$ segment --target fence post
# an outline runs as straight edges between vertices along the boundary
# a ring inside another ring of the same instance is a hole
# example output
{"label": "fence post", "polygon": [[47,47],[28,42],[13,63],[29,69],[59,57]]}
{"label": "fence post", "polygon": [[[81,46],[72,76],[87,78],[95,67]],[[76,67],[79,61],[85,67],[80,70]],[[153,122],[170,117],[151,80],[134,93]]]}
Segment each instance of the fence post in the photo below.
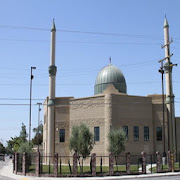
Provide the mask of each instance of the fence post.
{"label": "fence post", "polygon": [[161,170],[161,156],[159,152],[157,150],[156,155],[157,158],[156,163],[156,170],[158,174]]}
{"label": "fence post", "polygon": [[169,151],[168,150],[167,157],[168,167],[168,171],[170,171],[171,173],[172,169],[171,156],[171,152]]}
{"label": "fence post", "polygon": [[130,152],[127,152],[126,155],[126,173],[129,174],[130,174]]}
{"label": "fence post", "polygon": [[143,152],[141,152],[142,160],[142,173],[145,174],[146,174],[146,154],[143,150]]}
{"label": "fence post", "polygon": [[171,162],[172,168],[172,172],[174,172],[174,167],[175,155],[174,153],[171,153]]}
{"label": "fence post", "polygon": [[77,153],[74,153],[73,156],[73,175],[76,176],[77,176]]}
{"label": "fence post", "polygon": [[24,177],[26,175],[27,169],[26,170],[27,164],[27,157],[26,159],[27,155],[25,152],[22,154],[22,170]]}
{"label": "fence post", "polygon": [[17,174],[18,164],[18,153],[16,151],[15,154],[14,160],[15,166],[14,170],[15,168],[15,174]]}
{"label": "fence post", "polygon": [[114,156],[111,152],[109,155],[109,174],[112,175],[113,175],[114,171],[113,170],[114,160]]}
{"label": "fence post", "polygon": [[58,153],[55,153],[54,156],[54,164],[53,169],[54,177],[58,177]]}
{"label": "fence post", "polygon": [[36,152],[36,168],[35,173],[38,178],[40,174],[40,152]]}
{"label": "fence post", "polygon": [[92,176],[96,176],[96,154],[94,152],[91,157],[92,157]]}
{"label": "fence post", "polygon": [[12,157],[13,167],[13,173],[15,173],[15,152]]}

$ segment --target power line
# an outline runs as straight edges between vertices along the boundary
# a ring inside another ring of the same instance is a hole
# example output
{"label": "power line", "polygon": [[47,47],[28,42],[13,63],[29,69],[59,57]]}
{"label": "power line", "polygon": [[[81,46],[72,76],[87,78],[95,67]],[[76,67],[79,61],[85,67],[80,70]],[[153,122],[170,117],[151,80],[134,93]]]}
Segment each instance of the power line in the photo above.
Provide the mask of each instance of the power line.
{"label": "power line", "polygon": [[[161,82],[155,81],[148,81],[144,82],[130,82],[126,83],[129,85],[138,84],[158,84]],[[87,84],[66,84],[60,83],[62,84],[55,84],[58,86],[87,86],[94,85],[89,83]],[[29,84],[15,84],[9,83],[11,84],[0,84],[0,86],[29,86]],[[33,84],[33,86],[49,86],[49,84]],[[174,83],[180,83],[180,82],[175,81]]]}
{"label": "power line", "polygon": [[[27,98],[8,98],[10,97],[6,98],[7,97],[3,98],[5,97],[0,97],[0,100],[8,100],[19,101],[23,100],[21,101],[28,100],[28,101],[31,99]],[[30,100],[40,101],[44,101],[47,99],[45,98],[35,98]],[[106,99],[103,98],[103,100],[101,99],[91,99],[91,101],[95,100],[96,101],[102,101]],[[180,98],[176,97],[174,98],[176,99],[180,99]],[[58,98],[58,97],[57,96],[57,98]]]}
{"label": "power line", "polygon": [[[0,100],[31,100],[28,98],[1,98],[0,96]],[[30,99],[33,100],[46,100],[44,99]]]}
{"label": "power line", "polygon": [[26,30],[30,30],[43,31],[51,31],[48,29],[44,28],[30,27],[24,26],[20,26],[6,25],[0,25],[0,28],[7,29],[15,29]]}
{"label": "power line", "polygon": [[[68,69],[62,69],[61,72],[65,73],[66,71],[69,75],[69,72],[75,71],[79,72],[82,71],[87,72],[87,70],[90,71],[96,71],[100,70],[96,68],[97,69],[91,68],[87,68],[81,67],[83,68],[76,68],[72,69],[66,68]],[[147,63],[151,63],[155,61],[153,60],[149,60],[147,61],[143,61],[135,63],[128,64],[124,64],[123,66],[123,64],[119,67],[127,67],[131,66],[142,65]],[[11,70],[30,70],[26,68],[13,68],[5,67],[1,67],[2,71],[3,69],[8,70],[8,69]],[[38,67],[38,71],[46,71],[46,72],[49,70],[47,69],[39,69]],[[45,74],[46,74],[46,73],[42,73]],[[21,73],[20,75],[22,76]]]}
{"label": "power line", "polygon": [[[75,43],[80,44],[105,44],[118,45],[122,44],[123,45],[127,45],[125,44],[130,45],[160,45],[160,43],[152,43],[136,42],[105,42],[89,41],[56,41],[56,43],[66,43],[77,44]],[[12,39],[0,38],[0,41],[6,41],[21,42],[35,42],[39,43],[37,42],[44,43],[48,43],[51,41],[45,40],[26,40],[16,39]]]}
{"label": "power line", "polygon": [[[58,86],[70,86],[68,85],[73,86],[85,86],[94,85],[92,84],[55,84]],[[149,82],[130,82],[127,84],[147,84],[160,83],[158,82],[157,82],[153,81],[155,82],[151,81]],[[0,84],[0,86],[27,86],[25,85],[29,86],[29,84]],[[33,84],[33,86],[49,86],[49,84]],[[119,84],[121,84],[120,82]],[[124,84],[123,82],[122,84]]]}
{"label": "power line", "polygon": [[[129,37],[134,38],[153,39],[158,39],[163,40],[163,38],[160,38],[156,36],[148,35],[142,35],[126,34],[114,33],[98,32],[87,31],[73,30],[57,29],[56,30],[56,31],[68,33],[74,33],[85,34],[96,35],[113,36]],[[46,28],[33,27],[25,26],[21,26],[5,25],[0,25],[0,28],[7,29],[16,29],[23,30],[40,31],[50,31],[50,29]]]}
{"label": "power line", "polygon": [[[142,104],[142,102],[134,102],[136,101],[132,102],[122,101],[117,101],[113,103],[107,103],[103,101],[106,99],[102,99],[104,100],[100,100],[103,102],[98,102],[92,103],[94,102],[90,103],[91,105],[97,105],[108,104],[117,105],[121,106],[122,105],[117,103],[129,104],[132,103],[130,104],[134,103],[132,104]],[[81,103],[75,102],[77,103],[67,104],[55,105],[55,107],[59,107],[70,106],[80,106],[78,105],[84,106],[88,106],[89,104],[89,103]],[[18,104],[16,103],[17,104],[13,103],[15,104],[9,103],[3,103],[5,104],[0,103],[0,106],[29,106],[29,104]],[[32,106],[37,106],[37,104],[32,104]],[[42,104],[42,106],[47,106],[47,104]],[[180,103],[180,101],[175,101],[176,103]],[[72,99],[71,103],[73,101]],[[75,100],[76,102],[76,99]]]}

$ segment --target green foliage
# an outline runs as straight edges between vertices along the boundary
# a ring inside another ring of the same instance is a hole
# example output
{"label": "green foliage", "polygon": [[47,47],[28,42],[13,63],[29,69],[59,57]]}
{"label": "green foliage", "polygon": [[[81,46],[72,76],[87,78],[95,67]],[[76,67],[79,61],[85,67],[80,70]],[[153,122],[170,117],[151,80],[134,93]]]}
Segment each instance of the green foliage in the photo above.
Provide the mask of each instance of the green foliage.
{"label": "green foliage", "polygon": [[110,131],[108,135],[109,143],[109,149],[108,147],[109,152],[113,153],[113,154],[115,158],[116,166],[118,172],[118,170],[117,157],[119,156],[121,152],[125,150],[126,135],[124,131],[122,130],[124,129],[119,128],[121,129],[110,129]]}
{"label": "green foliage", "polygon": [[6,152],[6,150],[2,143],[0,141],[0,153],[5,154]]}
{"label": "green foliage", "polygon": [[121,152],[125,150],[125,146],[126,138],[125,131],[124,133],[123,129],[111,129],[108,136],[109,142],[109,149],[108,147],[109,152],[113,153],[116,158],[119,154],[120,155]]}
{"label": "green foliage", "polygon": [[9,154],[7,155],[12,154],[13,154],[13,152],[12,148],[6,147],[6,154]]}
{"label": "green foliage", "polygon": [[14,152],[18,152],[19,149],[21,145],[22,144],[27,142],[27,139],[26,139],[28,135],[27,134],[26,130],[26,126],[22,123],[21,129],[19,137],[15,136],[14,139],[12,136],[11,138],[8,142],[7,140],[7,148],[10,153],[12,153],[14,150]]}
{"label": "green foliage", "polygon": [[26,141],[27,142],[22,142],[19,147],[17,152],[22,153],[24,152],[29,153],[34,152],[32,151],[33,145],[31,142],[30,144]]}
{"label": "green foliage", "polygon": [[26,142],[28,140],[26,139],[28,135],[27,134],[26,130],[26,126],[22,123],[20,134],[19,138],[20,137],[22,141],[22,142]]}
{"label": "green foliage", "polygon": [[21,141],[22,141],[20,137],[15,136],[14,138],[12,137],[11,136],[11,140],[7,141],[8,147],[10,149],[15,152],[17,152],[20,146]]}
{"label": "green foliage", "polygon": [[41,144],[43,141],[43,127],[42,122],[39,126],[39,127],[33,129],[33,131],[35,134],[34,138],[32,139],[32,143],[35,145],[41,145]]}
{"label": "green foliage", "polygon": [[72,133],[69,140],[69,146],[70,150],[76,152],[79,158],[80,155],[81,156],[85,159],[90,153],[93,148],[94,143],[93,134],[92,134],[87,126],[83,124],[80,124],[80,126],[73,126],[72,129]]}

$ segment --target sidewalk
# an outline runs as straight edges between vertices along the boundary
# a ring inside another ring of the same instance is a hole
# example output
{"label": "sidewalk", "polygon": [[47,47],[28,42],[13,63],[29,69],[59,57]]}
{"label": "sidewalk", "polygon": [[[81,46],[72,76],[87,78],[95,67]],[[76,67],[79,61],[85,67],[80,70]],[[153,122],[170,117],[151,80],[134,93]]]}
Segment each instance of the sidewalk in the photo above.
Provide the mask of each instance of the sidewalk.
{"label": "sidewalk", "polygon": [[[81,180],[85,179],[89,180],[91,179],[95,180],[110,179],[126,179],[139,178],[137,179],[148,177],[156,177],[169,176],[180,175],[180,172],[173,173],[171,172],[169,173],[157,173],[141,175],[135,175],[117,176],[99,177],[77,177],[59,178],[58,179],[65,180],[69,179],[74,180]],[[7,164],[0,169],[0,174],[1,176],[5,176],[13,179],[20,180],[55,180],[57,179],[56,177],[52,178],[40,177],[35,177],[25,176],[17,175],[13,173],[13,165],[11,160],[7,160]]]}

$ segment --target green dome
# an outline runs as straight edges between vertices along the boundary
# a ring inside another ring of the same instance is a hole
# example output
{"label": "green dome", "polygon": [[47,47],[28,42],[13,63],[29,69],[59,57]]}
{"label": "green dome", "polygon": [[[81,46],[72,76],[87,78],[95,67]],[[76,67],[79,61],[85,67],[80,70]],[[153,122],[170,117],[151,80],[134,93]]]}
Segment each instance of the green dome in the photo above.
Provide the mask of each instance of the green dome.
{"label": "green dome", "polygon": [[94,93],[95,95],[98,94],[103,93],[103,92],[107,87],[108,84],[113,84],[118,91],[122,93],[126,93],[127,92],[126,83],[123,73],[120,70],[120,69],[115,66],[110,64],[110,65],[105,66],[99,73],[97,76],[95,83],[94,89]]}

